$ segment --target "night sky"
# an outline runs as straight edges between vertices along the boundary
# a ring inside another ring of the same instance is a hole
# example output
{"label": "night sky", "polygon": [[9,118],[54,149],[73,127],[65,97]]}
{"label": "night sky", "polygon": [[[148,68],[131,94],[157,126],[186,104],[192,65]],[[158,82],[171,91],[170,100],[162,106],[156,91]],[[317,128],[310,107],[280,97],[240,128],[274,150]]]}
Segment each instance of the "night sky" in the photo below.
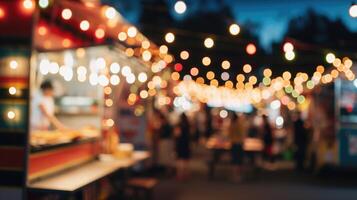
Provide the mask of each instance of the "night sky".
{"label": "night sky", "polygon": [[[357,31],[357,19],[351,18],[348,13],[348,10],[352,2],[351,0],[185,0],[188,8],[184,15],[179,15],[174,12],[173,8],[176,0],[165,0],[168,6],[172,8],[170,12],[175,19],[178,20],[186,19],[196,14],[201,11],[213,12],[219,9],[221,6],[228,5],[231,9],[235,19],[236,23],[241,24],[252,22],[259,25],[258,35],[263,46],[269,48],[271,43],[271,42],[280,40],[287,27],[287,22],[293,17],[303,15],[306,10],[310,8],[333,19],[341,18],[346,25],[353,31]],[[140,1],[156,1],[154,0],[107,0],[103,2],[115,5],[128,21],[139,26],[138,21],[142,9]]]}

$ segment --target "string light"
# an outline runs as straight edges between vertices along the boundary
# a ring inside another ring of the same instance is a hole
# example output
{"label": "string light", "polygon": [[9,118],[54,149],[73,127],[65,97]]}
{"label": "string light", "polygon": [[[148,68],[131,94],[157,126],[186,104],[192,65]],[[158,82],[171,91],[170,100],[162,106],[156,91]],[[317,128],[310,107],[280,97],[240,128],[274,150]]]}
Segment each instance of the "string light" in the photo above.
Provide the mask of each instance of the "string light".
{"label": "string light", "polygon": [[10,68],[14,70],[17,69],[18,65],[18,62],[15,60],[11,60],[9,64]]}
{"label": "string light", "polygon": [[254,55],[256,52],[256,46],[254,44],[250,43],[246,46],[246,52],[250,55]]}
{"label": "string light", "polygon": [[38,3],[40,8],[44,9],[48,7],[49,5],[49,1],[47,0],[39,0],[39,2]]}
{"label": "string light", "polygon": [[145,72],[141,72],[140,74],[139,72],[138,78],[139,82],[143,83],[147,81],[147,74]]}
{"label": "string light", "polygon": [[124,32],[120,32],[118,35],[118,39],[121,41],[125,41],[127,38],[127,34]]}
{"label": "string light", "polygon": [[288,42],[286,42],[283,46],[283,51],[285,52],[289,52],[294,50],[294,47],[292,43]]}
{"label": "string light", "polygon": [[107,7],[105,10],[105,14],[106,18],[110,19],[114,19],[115,18],[117,13],[116,14],[116,10],[112,7]]}
{"label": "string light", "polygon": [[172,33],[170,32],[166,34],[165,37],[165,41],[168,43],[173,43],[175,39],[175,35]]}
{"label": "string light", "polygon": [[211,63],[211,59],[210,58],[206,56],[207,57],[203,57],[202,60],[202,64],[206,66],[209,66]]}
{"label": "string light", "polygon": [[207,48],[212,48],[214,46],[214,42],[213,39],[208,37],[208,39],[207,37],[204,41],[204,46]]}
{"label": "string light", "polygon": [[130,26],[132,27],[129,27],[127,31],[127,35],[132,38],[134,38],[137,34],[138,31],[137,30],[134,26]]}
{"label": "string light", "polygon": [[64,20],[68,20],[71,19],[72,15],[72,11],[70,9],[66,8],[67,9],[63,9],[61,15]]}
{"label": "string light", "polygon": [[24,9],[28,11],[32,11],[34,8],[34,4],[32,0],[24,0],[22,4]]}
{"label": "string light", "polygon": [[231,65],[229,61],[228,60],[224,60],[223,62],[222,60],[221,67],[226,70],[230,68]]}
{"label": "string light", "polygon": [[187,60],[189,58],[189,54],[188,51],[181,51],[180,56],[182,60]]}
{"label": "string light", "polygon": [[120,65],[118,63],[114,62],[110,65],[110,69],[111,73],[115,74],[119,73],[120,69]]}
{"label": "string light", "polygon": [[105,32],[102,28],[98,28],[95,32],[95,36],[99,39],[100,39],[104,38],[105,34]]}
{"label": "string light", "polygon": [[236,24],[231,24],[229,27],[229,31],[231,35],[238,35],[240,32],[240,27]]}
{"label": "string light", "polygon": [[14,88],[13,86],[9,88],[9,94],[11,95],[15,95],[17,91],[15,87]]}
{"label": "string light", "polygon": [[82,20],[80,23],[80,29],[83,31],[87,31],[90,27],[90,25],[88,21],[86,20]]}
{"label": "string light", "polygon": [[250,73],[252,70],[252,69],[251,65],[247,64],[246,63],[243,67],[243,71],[246,73]]}
{"label": "string light", "polygon": [[182,14],[186,11],[187,7],[185,2],[183,1],[177,1],[174,6],[174,8],[176,12],[176,13],[181,14]]}
{"label": "string light", "polygon": [[290,61],[294,60],[295,56],[295,55],[294,51],[287,51],[289,52],[285,52],[285,58],[289,61]]}
{"label": "string light", "polygon": [[8,119],[13,120],[16,116],[15,112],[13,111],[8,111],[7,115]]}
{"label": "string light", "polygon": [[190,69],[190,73],[192,76],[196,76],[200,73],[199,72],[198,68],[194,67]]}
{"label": "string light", "polygon": [[335,56],[333,53],[328,53],[326,56],[326,62],[332,64],[334,61],[336,57]]}

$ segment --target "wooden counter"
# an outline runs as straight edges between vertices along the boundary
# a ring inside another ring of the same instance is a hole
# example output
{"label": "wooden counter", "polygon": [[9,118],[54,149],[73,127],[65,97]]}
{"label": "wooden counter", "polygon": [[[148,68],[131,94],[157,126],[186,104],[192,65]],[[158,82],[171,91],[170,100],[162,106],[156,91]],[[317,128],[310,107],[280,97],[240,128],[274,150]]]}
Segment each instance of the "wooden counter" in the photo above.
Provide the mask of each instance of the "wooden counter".
{"label": "wooden counter", "polygon": [[112,159],[105,161],[96,160],[78,167],[60,173],[51,177],[45,178],[41,180],[31,183],[28,186],[29,190],[59,192],[74,192],[98,180],[115,172],[120,169],[128,168],[146,159],[150,156],[148,152],[144,151],[136,151],[131,158],[123,159]]}

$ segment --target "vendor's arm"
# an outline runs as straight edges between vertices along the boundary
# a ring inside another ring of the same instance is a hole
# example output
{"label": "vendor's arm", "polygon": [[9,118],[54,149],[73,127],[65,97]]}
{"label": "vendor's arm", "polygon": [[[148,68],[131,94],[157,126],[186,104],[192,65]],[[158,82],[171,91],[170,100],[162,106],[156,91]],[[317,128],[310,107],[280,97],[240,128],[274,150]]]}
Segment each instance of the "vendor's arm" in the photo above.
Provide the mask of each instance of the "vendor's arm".
{"label": "vendor's arm", "polygon": [[48,119],[51,123],[52,125],[53,123],[54,127],[60,130],[67,130],[68,128],[59,121],[56,116],[55,116],[48,112],[45,106],[46,105],[40,104],[39,106],[41,111]]}

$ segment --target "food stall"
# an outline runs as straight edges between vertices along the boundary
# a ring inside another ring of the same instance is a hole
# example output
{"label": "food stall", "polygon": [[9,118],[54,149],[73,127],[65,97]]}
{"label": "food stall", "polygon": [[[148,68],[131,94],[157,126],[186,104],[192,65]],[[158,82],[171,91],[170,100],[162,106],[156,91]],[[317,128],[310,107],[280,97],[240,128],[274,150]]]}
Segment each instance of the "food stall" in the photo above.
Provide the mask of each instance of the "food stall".
{"label": "food stall", "polygon": [[[25,9],[29,27],[33,26],[32,32],[24,32],[21,36],[26,39],[20,48],[15,48],[6,55],[1,55],[1,66],[5,71],[1,70],[1,77],[9,76],[1,85],[6,89],[6,102],[2,103],[1,110],[4,114],[2,129],[18,133],[16,137],[12,134],[2,134],[3,142],[0,149],[0,157],[5,161],[11,161],[14,166],[8,166],[9,170],[0,171],[4,174],[14,171],[1,185],[17,187],[14,196],[31,199],[54,198],[94,199],[101,195],[110,195],[103,186],[102,181],[119,170],[128,169],[151,156],[145,151],[135,151],[132,144],[119,145],[118,130],[120,108],[119,99],[127,99],[127,105],[136,107],[138,102],[156,94],[155,88],[147,89],[147,83],[153,77],[160,77],[167,65],[172,61],[173,57],[166,52],[162,52],[133,26],[126,22],[120,14],[112,7],[100,4],[100,1],[45,1],[20,0],[5,4],[7,9]],[[4,38],[10,37],[7,32],[0,34]],[[12,25],[8,22],[5,27],[11,30]],[[10,153],[19,157],[11,158]],[[12,146],[6,149],[2,146]],[[0,4],[0,10],[4,5]],[[11,18],[10,14],[5,17]]]}

